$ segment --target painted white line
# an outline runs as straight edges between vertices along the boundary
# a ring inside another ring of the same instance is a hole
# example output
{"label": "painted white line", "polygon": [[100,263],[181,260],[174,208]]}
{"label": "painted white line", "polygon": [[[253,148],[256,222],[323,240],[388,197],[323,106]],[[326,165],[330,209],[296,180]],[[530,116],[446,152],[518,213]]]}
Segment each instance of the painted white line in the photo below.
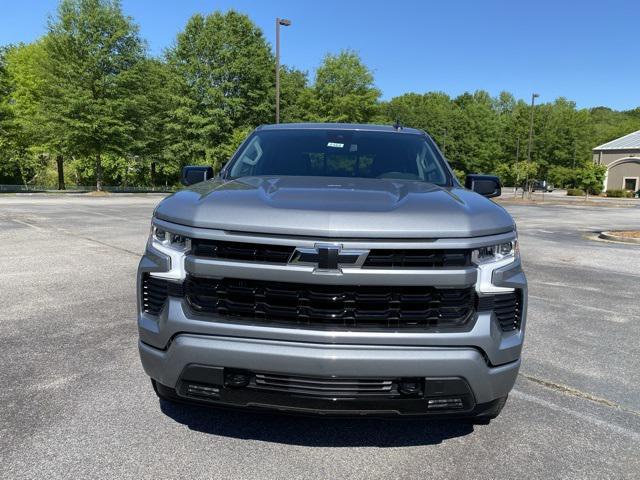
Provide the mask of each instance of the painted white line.
{"label": "painted white line", "polygon": [[537,404],[557,412],[568,414],[591,423],[599,427],[607,429],[619,434],[629,437],[635,441],[640,442],[640,433],[620,426],[585,413],[558,405],[554,403],[533,395],[528,394],[514,388],[511,393],[514,397]]}
{"label": "painted white line", "polygon": [[[616,316],[615,318],[610,320],[616,323],[627,323],[628,320],[624,314],[621,317],[621,312],[580,304],[564,302],[555,301],[546,297],[542,297],[534,295],[529,294],[528,297],[533,299],[540,300],[551,303],[554,303],[581,309],[603,313]],[[605,321],[610,319],[604,318]]]}
{"label": "painted white line", "polygon": [[594,287],[590,287],[579,285],[572,285],[564,283],[558,282],[545,282],[541,281],[529,280],[529,284],[535,284],[551,286],[556,287],[562,287],[572,289],[576,289],[588,291],[601,292],[602,289]]}
{"label": "painted white line", "polygon": [[32,224],[19,220],[15,219],[11,219],[11,221],[27,226],[33,228],[37,230],[43,230],[42,228]]}
{"label": "painted white line", "polygon": [[92,215],[98,215],[104,217],[116,219],[121,221],[130,222],[131,220],[127,218],[109,214],[106,214],[98,211],[92,210],[80,209],[76,209],[77,211],[86,213]]}

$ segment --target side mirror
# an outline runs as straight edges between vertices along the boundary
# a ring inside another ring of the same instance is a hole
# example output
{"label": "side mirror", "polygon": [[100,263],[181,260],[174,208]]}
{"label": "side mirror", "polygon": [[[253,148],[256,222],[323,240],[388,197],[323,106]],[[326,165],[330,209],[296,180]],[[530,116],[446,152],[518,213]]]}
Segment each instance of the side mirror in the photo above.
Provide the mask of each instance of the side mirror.
{"label": "side mirror", "polygon": [[212,167],[204,166],[184,166],[182,172],[181,183],[186,186],[189,186],[213,178],[214,172]]}
{"label": "side mirror", "polygon": [[501,194],[501,186],[499,178],[497,176],[473,174],[468,174],[465,179],[465,188],[469,189],[488,198],[500,196]]}

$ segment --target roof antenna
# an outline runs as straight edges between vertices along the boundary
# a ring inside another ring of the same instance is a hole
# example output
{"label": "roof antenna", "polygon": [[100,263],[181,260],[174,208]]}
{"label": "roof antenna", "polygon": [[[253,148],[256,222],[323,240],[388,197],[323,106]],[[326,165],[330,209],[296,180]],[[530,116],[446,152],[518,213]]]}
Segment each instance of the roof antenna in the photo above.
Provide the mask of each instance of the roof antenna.
{"label": "roof antenna", "polygon": [[399,119],[396,119],[395,124],[393,126],[394,129],[398,131],[402,130],[403,129],[403,125],[401,123]]}

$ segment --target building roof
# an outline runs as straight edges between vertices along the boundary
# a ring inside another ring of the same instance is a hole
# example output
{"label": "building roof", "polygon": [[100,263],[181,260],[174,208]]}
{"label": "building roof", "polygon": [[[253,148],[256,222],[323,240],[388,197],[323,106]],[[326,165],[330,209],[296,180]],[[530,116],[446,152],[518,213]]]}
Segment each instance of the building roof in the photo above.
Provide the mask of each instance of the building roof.
{"label": "building roof", "polygon": [[393,125],[358,124],[352,123],[283,123],[277,124],[261,125],[257,130],[275,130],[308,129],[350,130],[373,131],[401,132],[415,134],[422,134],[422,131],[417,129],[407,127],[403,127],[399,130],[396,130]]}
{"label": "building roof", "polygon": [[621,150],[636,149],[640,150],[640,130],[639,130],[619,138],[603,144],[594,148],[593,150]]}

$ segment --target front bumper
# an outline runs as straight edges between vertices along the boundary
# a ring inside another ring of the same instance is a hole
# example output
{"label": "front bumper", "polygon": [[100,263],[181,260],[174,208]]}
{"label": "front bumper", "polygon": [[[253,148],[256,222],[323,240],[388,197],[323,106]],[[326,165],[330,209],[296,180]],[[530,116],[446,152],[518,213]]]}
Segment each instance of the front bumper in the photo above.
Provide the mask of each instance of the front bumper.
{"label": "front bumper", "polygon": [[[472,406],[487,403],[507,395],[514,385],[520,363],[520,359],[497,367],[489,367],[480,351],[473,348],[421,347],[356,345],[330,345],[256,339],[183,334],[177,336],[166,350],[160,350],[140,342],[139,347],[142,363],[147,374],[162,385],[175,389],[179,386],[183,373],[188,366],[193,364],[223,367],[229,369],[252,371],[258,370],[278,374],[310,376],[332,378],[401,378],[408,377],[431,378],[461,378],[469,385],[473,399]],[[273,408],[291,408],[332,411],[351,410],[354,403],[344,399],[309,399],[306,403],[292,395],[285,401],[281,397],[270,399]],[[408,399],[385,403],[378,400],[365,408],[357,406],[357,410],[387,411],[397,413],[428,413],[425,400]],[[260,406],[265,403],[264,397],[235,394],[230,395],[233,401],[222,398],[216,403],[228,403],[243,406]]]}
{"label": "front bumper", "polygon": [[[417,378],[421,379],[458,378],[465,382],[471,400],[459,414],[472,415],[490,408],[497,400],[506,396],[513,386],[518,372],[526,322],[527,294],[526,280],[519,261],[493,271],[492,285],[519,289],[522,293],[522,317],[519,330],[504,332],[492,311],[479,311],[467,331],[438,332],[318,330],[235,322],[214,316],[201,316],[191,310],[184,299],[170,294],[159,315],[148,315],[138,307],[139,347],[143,367],[159,388],[182,400],[192,400],[183,394],[184,373],[191,365],[317,378]],[[279,393],[268,393],[247,389],[230,389],[216,384],[220,391],[219,397],[209,399],[209,403],[247,407],[264,407],[325,413],[380,413],[427,414],[425,398],[381,398],[373,399],[321,398]],[[186,272],[192,274],[196,271],[205,276],[217,274],[250,278],[257,275],[266,280],[284,280],[283,275],[289,281],[326,282],[327,278],[315,278],[311,272],[299,272],[295,269],[250,269],[244,272],[240,263],[203,261],[187,257]],[[434,276],[434,271],[393,272],[378,273],[365,282],[421,285],[468,286],[476,283],[476,271],[466,272],[446,271]],[[149,248],[140,262],[138,281],[138,299],[141,292],[141,278],[144,273],[168,271],[168,260]],[[365,280],[353,276],[330,280],[358,284]],[[488,244],[495,240],[482,240]]]}

